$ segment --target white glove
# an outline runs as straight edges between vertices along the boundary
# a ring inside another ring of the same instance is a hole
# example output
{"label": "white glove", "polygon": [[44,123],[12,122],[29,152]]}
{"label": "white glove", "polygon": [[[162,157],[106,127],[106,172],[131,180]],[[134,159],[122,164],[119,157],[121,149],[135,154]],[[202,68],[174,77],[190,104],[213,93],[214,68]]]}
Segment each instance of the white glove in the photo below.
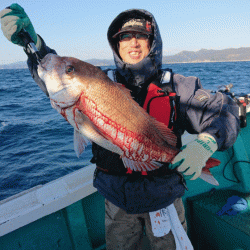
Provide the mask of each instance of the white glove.
{"label": "white glove", "polygon": [[201,175],[202,168],[206,165],[207,160],[211,157],[218,147],[217,143],[213,136],[207,133],[203,133],[199,134],[197,139],[183,147],[181,152],[175,157],[169,168],[172,169],[176,169],[183,174],[185,179],[195,180],[196,179]]}

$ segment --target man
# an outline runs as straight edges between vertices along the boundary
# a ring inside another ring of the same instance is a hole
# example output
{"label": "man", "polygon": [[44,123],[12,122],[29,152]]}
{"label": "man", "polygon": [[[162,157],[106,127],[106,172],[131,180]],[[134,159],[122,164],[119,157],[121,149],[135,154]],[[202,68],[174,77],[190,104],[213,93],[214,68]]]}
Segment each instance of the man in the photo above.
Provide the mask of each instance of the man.
{"label": "man", "polygon": [[[97,168],[94,179],[94,185],[105,198],[105,207],[106,211],[105,220],[107,249],[140,249],[144,226],[152,249],[177,249],[172,231],[162,237],[156,237],[151,225],[151,213],[174,204],[181,223],[186,231],[186,224],[183,204],[181,198],[184,194],[185,184],[182,178],[194,180],[199,177],[207,159],[217,150],[224,150],[232,146],[236,139],[239,131],[238,109],[231,99],[219,93],[213,95],[208,91],[203,89],[198,78],[194,77],[186,77],[161,70],[162,60],[162,42],[158,26],[152,14],[144,10],[133,9],[123,12],[114,19],[108,30],[108,39],[114,55],[116,70],[106,72],[114,80],[123,84],[130,90],[134,100],[146,109],[153,116],[160,120],[173,130],[179,139],[178,146],[181,147],[180,138],[184,131],[199,134],[197,139],[186,146],[175,158],[171,164],[166,164],[157,170],[145,172],[135,172],[125,168],[119,156],[95,144],[92,145],[93,157],[92,162],[96,163]],[[23,28],[27,29],[38,47],[40,53],[43,57],[48,53],[57,53],[45,45],[41,37],[37,35],[27,15],[19,5],[15,4],[0,13],[2,30],[7,39],[16,44],[25,46],[16,34]],[[37,74],[37,63],[29,51],[24,49],[28,56],[28,65],[33,78],[43,91],[48,95],[45,85]],[[152,88],[157,91],[149,98]]]}

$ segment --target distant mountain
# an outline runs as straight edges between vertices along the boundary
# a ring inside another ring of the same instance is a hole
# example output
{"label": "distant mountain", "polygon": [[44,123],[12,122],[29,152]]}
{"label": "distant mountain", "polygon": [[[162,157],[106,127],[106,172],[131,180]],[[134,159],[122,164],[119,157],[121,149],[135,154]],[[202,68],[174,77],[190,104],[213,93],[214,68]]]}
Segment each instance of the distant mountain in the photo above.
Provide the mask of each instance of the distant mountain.
{"label": "distant mountain", "polygon": [[[232,48],[220,50],[212,50],[202,49],[196,52],[192,51],[183,51],[175,55],[169,56],[163,56],[163,64],[172,63],[185,63],[208,62],[213,62],[236,61],[250,61],[250,47],[243,47],[236,49]],[[115,62],[111,59],[90,59],[85,61],[97,66],[113,66]],[[16,62],[18,63],[13,63],[5,65],[0,65],[0,69],[16,69],[27,68],[27,62]]]}
{"label": "distant mountain", "polygon": [[220,50],[212,50],[202,49],[196,52],[190,51],[183,51],[175,55],[171,56],[164,56],[163,59],[163,64],[170,63],[185,63],[206,62],[214,62],[235,61],[250,61],[250,47],[241,48],[237,48],[237,49],[232,48]]}
{"label": "distant mountain", "polygon": [[[114,65],[114,61],[111,59],[90,59],[85,61],[87,62],[94,65],[99,66],[109,66]],[[0,69],[21,69],[28,68],[26,60],[21,62],[14,63],[8,64],[0,65]]]}
{"label": "distant mountain", "polygon": [[114,64],[114,60],[112,59],[90,59],[85,61],[96,66],[113,66]]}
{"label": "distant mountain", "polygon": [[19,69],[28,68],[27,63],[28,62],[23,62],[24,61],[15,63],[0,65],[0,69]]}

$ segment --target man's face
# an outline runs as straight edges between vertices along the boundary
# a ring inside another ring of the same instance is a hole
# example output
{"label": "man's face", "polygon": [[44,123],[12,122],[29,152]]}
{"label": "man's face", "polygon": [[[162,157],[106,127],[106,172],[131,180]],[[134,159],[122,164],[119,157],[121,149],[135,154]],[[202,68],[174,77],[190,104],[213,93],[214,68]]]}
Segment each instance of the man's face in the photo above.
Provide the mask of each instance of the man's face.
{"label": "man's face", "polygon": [[123,61],[130,64],[135,64],[139,62],[147,56],[150,50],[150,42],[148,37],[140,33],[130,32],[126,32],[128,33],[121,34],[120,37],[118,49],[119,54]]}

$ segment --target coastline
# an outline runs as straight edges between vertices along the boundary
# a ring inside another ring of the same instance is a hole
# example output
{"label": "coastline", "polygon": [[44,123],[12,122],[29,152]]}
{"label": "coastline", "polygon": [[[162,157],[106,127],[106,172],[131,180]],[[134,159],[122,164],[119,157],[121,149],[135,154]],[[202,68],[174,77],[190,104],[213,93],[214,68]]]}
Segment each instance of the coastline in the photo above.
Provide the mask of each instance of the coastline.
{"label": "coastline", "polygon": [[202,63],[225,63],[230,62],[228,63],[235,62],[246,62],[250,61],[250,59],[248,60],[234,60],[226,61],[228,60],[224,61],[208,61],[210,60],[202,61],[196,61],[180,62],[165,62],[162,64],[187,64],[191,63],[189,64],[193,63],[191,64]]}
{"label": "coastline", "polygon": [[[162,56],[162,64],[171,64],[204,63],[213,63],[217,62],[221,63],[232,62],[243,62],[250,61],[250,47],[241,47],[239,48],[229,48],[220,50],[206,49],[201,49],[197,51],[182,51],[174,55]],[[96,66],[103,67],[113,67],[115,64],[113,59],[89,59],[79,58],[79,59]],[[4,64],[0,65],[0,69],[21,69],[28,68],[25,60],[20,62],[12,63],[8,64]]]}

